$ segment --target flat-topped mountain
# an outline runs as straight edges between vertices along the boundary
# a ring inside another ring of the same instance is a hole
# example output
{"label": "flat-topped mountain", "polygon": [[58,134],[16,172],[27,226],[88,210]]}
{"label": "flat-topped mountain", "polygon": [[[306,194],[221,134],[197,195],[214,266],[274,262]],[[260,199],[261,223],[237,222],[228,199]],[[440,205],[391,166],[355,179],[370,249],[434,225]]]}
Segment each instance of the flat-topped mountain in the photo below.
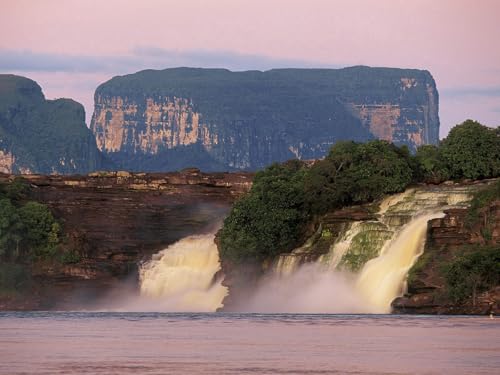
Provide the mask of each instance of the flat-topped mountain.
{"label": "flat-topped mountain", "polygon": [[98,87],[95,94],[95,110],[91,125],[99,149],[120,169],[149,171],[172,170],[193,166],[206,170],[258,169],[275,162],[293,158],[310,159],[323,157],[337,140],[365,141],[377,137],[413,149],[423,144],[437,144],[439,140],[438,95],[434,80],[428,71],[409,69],[371,68],[362,66],[342,69],[280,69],[263,72],[257,71],[235,72],[222,69],[176,68],[159,71],[149,70],[114,78]]}
{"label": "flat-topped mountain", "polygon": [[84,173],[100,168],[101,156],[91,132],[85,124],[85,113],[82,105],[70,99],[46,100],[39,85],[34,81],[27,78],[13,75],[0,74],[0,172],[7,173],[22,173],[65,174]]}
{"label": "flat-topped mountain", "polygon": [[82,105],[70,99],[46,100],[39,85],[30,79],[13,75],[0,75],[0,172],[13,173],[70,174],[85,173],[101,169],[162,172],[194,167],[207,171],[258,170],[272,163],[294,158],[315,159],[323,157],[334,143],[340,140],[366,141],[375,137],[414,149],[423,144],[437,144],[439,140],[438,95],[433,78],[428,71],[405,69],[353,67],[342,69],[280,69],[263,72],[257,71],[235,72],[222,69],[175,68],[158,71],[149,70],[114,78],[98,87],[95,94],[95,109],[89,131],[85,123],[85,113]]}

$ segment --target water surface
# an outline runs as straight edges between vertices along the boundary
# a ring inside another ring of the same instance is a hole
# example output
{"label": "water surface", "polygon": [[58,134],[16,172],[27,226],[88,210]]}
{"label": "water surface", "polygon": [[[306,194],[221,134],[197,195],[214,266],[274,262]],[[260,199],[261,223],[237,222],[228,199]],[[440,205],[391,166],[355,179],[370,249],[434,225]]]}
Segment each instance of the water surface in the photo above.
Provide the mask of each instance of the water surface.
{"label": "water surface", "polygon": [[500,374],[500,319],[490,319],[483,317],[463,317],[367,315],[273,314],[226,314],[140,313],[32,312],[16,313],[2,312],[0,316],[0,374],[7,374],[274,374]]}

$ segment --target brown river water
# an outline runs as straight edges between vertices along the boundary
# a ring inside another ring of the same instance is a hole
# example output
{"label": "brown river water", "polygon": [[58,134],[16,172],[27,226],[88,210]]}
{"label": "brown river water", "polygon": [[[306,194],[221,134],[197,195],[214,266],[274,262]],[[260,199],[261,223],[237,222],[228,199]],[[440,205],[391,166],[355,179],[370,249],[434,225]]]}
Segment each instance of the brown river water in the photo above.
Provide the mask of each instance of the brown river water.
{"label": "brown river water", "polygon": [[234,314],[142,313],[40,312],[16,313],[2,312],[0,316],[0,374],[266,374],[500,374],[500,318],[432,316],[281,314]]}

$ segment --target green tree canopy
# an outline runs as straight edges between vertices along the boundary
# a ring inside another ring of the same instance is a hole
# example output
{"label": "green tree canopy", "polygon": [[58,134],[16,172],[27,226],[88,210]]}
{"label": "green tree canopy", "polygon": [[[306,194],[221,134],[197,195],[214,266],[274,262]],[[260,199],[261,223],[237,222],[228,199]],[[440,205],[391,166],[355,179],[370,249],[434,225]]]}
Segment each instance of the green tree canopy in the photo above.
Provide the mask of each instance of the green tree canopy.
{"label": "green tree canopy", "polygon": [[303,164],[296,160],[281,164],[275,164],[256,174],[251,191],[244,197],[235,203],[231,212],[224,222],[224,226],[220,234],[221,242],[221,255],[227,259],[239,262],[246,260],[261,260],[291,249],[297,242],[301,234],[302,228],[308,217],[308,213],[305,209],[304,184],[305,169]]}
{"label": "green tree canopy", "polygon": [[454,127],[443,141],[440,148],[443,160],[446,164],[451,174],[452,178],[457,179],[464,178],[473,179],[492,178],[500,175],[500,128],[495,129],[484,126],[477,122],[472,120],[466,120],[465,122]]}
{"label": "green tree canopy", "polygon": [[19,244],[21,237],[22,224],[16,208],[9,199],[0,199],[0,256],[8,259],[16,256],[19,249]]}
{"label": "green tree canopy", "polygon": [[413,178],[412,160],[407,147],[400,148],[385,141],[377,140],[361,144],[353,142],[338,142],[331,150],[328,156],[322,161],[315,164],[308,173],[306,183],[306,193],[311,202],[312,210],[319,213],[348,204],[367,202],[387,194],[403,191]]}
{"label": "green tree canopy", "polygon": [[450,178],[450,172],[441,154],[440,148],[434,145],[423,145],[417,149],[416,158],[418,165],[418,170],[416,171],[419,180],[423,180],[425,182],[438,184]]}
{"label": "green tree canopy", "polygon": [[19,209],[19,216],[25,231],[23,235],[23,245],[33,250],[35,255],[43,257],[52,254],[58,241],[58,234],[60,230],[59,226],[47,206],[31,200]]}

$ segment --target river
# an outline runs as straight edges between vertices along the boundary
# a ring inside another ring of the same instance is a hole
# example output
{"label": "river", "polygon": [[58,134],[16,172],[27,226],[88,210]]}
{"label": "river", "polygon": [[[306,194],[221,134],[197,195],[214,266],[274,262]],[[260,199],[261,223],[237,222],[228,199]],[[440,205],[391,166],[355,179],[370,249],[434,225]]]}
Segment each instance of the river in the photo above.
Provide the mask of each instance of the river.
{"label": "river", "polygon": [[290,314],[167,313],[65,312],[0,312],[0,374],[20,374],[352,374],[500,374],[500,319],[484,317]]}

